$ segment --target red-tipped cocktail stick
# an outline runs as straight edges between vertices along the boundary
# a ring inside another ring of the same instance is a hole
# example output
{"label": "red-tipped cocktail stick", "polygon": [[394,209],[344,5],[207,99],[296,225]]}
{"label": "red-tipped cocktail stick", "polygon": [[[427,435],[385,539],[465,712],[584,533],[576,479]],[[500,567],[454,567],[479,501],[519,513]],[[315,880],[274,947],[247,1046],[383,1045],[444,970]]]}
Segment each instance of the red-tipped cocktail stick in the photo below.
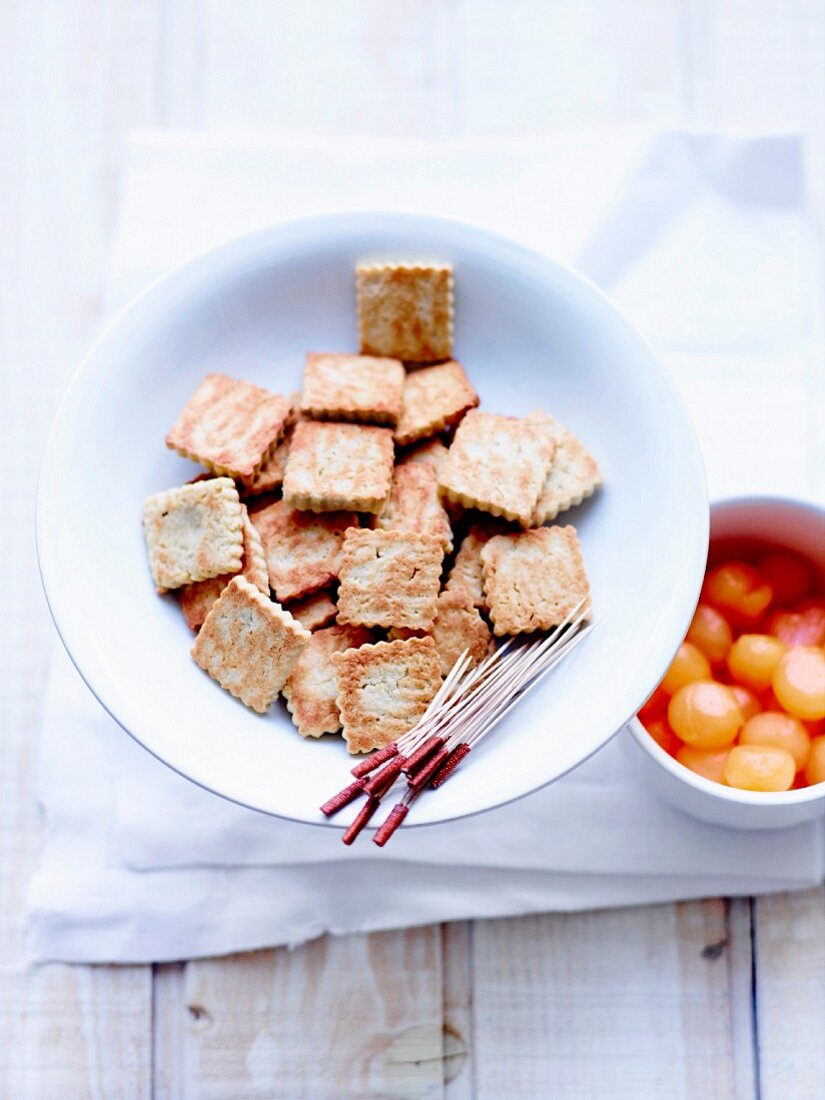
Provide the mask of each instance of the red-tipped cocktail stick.
{"label": "red-tipped cocktail stick", "polygon": [[411,789],[417,792],[424,788],[447,760],[451,751],[444,746],[437,751],[433,757],[414,772],[408,775],[408,784]]}
{"label": "red-tipped cocktail stick", "polygon": [[378,847],[383,847],[387,842],[395,831],[401,824],[405,818],[409,810],[409,806],[402,803],[398,803],[393,808],[387,818],[376,831],[373,837],[373,841]]}
{"label": "red-tipped cocktail stick", "polygon": [[430,785],[431,789],[436,789],[442,785],[452,774],[464,758],[468,755],[471,750],[471,746],[466,742],[462,742],[454,748],[430,780]]}
{"label": "red-tipped cocktail stick", "polygon": [[444,739],[436,735],[434,735],[426,739],[423,744],[414,752],[408,757],[403,769],[408,775],[418,769],[430,756],[441,748],[444,744]]}
{"label": "red-tipped cocktail stick", "polygon": [[362,777],[373,771],[378,767],[398,754],[399,750],[396,741],[378,750],[351,769],[351,774],[358,778]]}
{"label": "red-tipped cocktail stick", "polygon": [[380,798],[371,796],[363,806],[354,820],[347,828],[343,834],[342,841],[345,845],[351,845],[362,830],[369,821],[377,809],[380,804]]}
{"label": "red-tipped cocktail stick", "polygon": [[366,794],[373,797],[380,797],[387,792],[403,769],[407,758],[399,754],[385,765],[381,770],[376,772],[365,782],[364,789]]}
{"label": "red-tipped cocktail stick", "polygon": [[366,781],[361,777],[340,791],[321,806],[320,809],[325,816],[330,817],[355,799],[363,792],[364,786]]}

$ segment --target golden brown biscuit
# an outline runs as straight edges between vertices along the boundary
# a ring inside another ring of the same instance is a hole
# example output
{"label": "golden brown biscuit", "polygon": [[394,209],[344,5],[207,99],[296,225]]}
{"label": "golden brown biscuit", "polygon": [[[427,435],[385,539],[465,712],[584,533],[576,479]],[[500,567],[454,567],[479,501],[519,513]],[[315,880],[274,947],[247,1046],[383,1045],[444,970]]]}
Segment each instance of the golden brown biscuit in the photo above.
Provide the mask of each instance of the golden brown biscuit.
{"label": "golden brown biscuit", "polygon": [[449,519],[438,495],[438,476],[433,466],[427,462],[396,467],[390,497],[375,521],[376,527],[386,530],[406,531],[438,538],[446,553],[450,553],[453,545],[452,532]]}
{"label": "golden brown biscuit", "polygon": [[591,495],[603,483],[597,463],[581,442],[560,423],[546,413],[539,410],[530,414],[527,419],[543,426],[556,443],[556,451],[550,468],[546,475],[533,516],[533,524],[537,526],[556,517],[560,513],[578,504]]}
{"label": "golden brown biscuit", "polygon": [[357,625],[429,629],[435,616],[443,555],[443,549],[439,540],[425,535],[384,530],[350,529],[345,535],[341,559],[338,599],[338,621]]}
{"label": "golden brown biscuit", "polygon": [[483,583],[495,634],[500,635],[546,630],[561,623],[570,612],[584,599],[589,599],[589,585],[575,528],[551,526],[493,537],[482,550]]}
{"label": "golden brown biscuit", "polygon": [[279,602],[288,602],[328,585],[338,577],[341,561],[342,542],[347,529],[358,526],[358,516],[351,512],[318,514],[293,509],[285,501],[281,500],[250,511],[250,518],[262,540],[270,584]]}
{"label": "golden brown biscuit", "polygon": [[461,420],[439,478],[440,490],[449,500],[518,522],[525,527],[530,526],[539,495],[555,451],[555,441],[542,426],[529,420],[495,415],[472,410]]}
{"label": "golden brown biscuit", "polygon": [[452,268],[448,265],[430,265],[395,263],[359,264],[356,270],[360,348],[362,354],[394,357],[408,362],[427,363],[450,358],[452,353],[453,299]]}
{"label": "golden brown biscuit", "polygon": [[155,494],[144,502],[143,527],[153,579],[160,593],[189,583],[240,570],[243,551],[242,518],[241,506],[236,487],[229,478],[219,477],[189,484]]}
{"label": "golden brown biscuit", "polygon": [[394,451],[391,430],[383,428],[333,422],[301,421],[295,426],[283,483],[283,497],[293,508],[323,512],[348,509],[369,512],[380,512],[389,494],[392,477]]}
{"label": "golden brown biscuit", "polygon": [[394,433],[396,442],[403,446],[433,435],[457,423],[467,411],[479,404],[479,398],[462,367],[458,362],[452,360],[445,363],[412,371],[407,374],[404,387],[401,413]]}
{"label": "golden brown biscuit", "polygon": [[442,675],[447,676],[463,652],[468,650],[472,667],[479,663],[493,651],[494,643],[490,629],[474,605],[472,595],[464,589],[445,591],[438,596],[436,617],[432,627],[432,636],[438,651]]}
{"label": "golden brown biscuit", "polygon": [[424,713],[442,683],[438,655],[432,638],[426,637],[367,645],[333,654],[331,660],[339,678],[340,687],[337,703],[343,728],[343,735],[350,753],[361,753],[385,746],[411,729]]}
{"label": "golden brown biscuit", "polygon": [[[177,592],[185,620],[190,628],[197,632],[215,601],[232,577],[232,573],[220,576],[182,586]],[[262,592],[269,597],[269,583],[263,548],[259,534],[249,519],[246,507],[242,504],[242,520],[243,554],[240,573],[244,576]]]}
{"label": "golden brown biscuit", "polygon": [[230,581],[212,607],[197,636],[191,652],[197,664],[224,688],[254,710],[265,713],[283,686],[311,635],[285,611],[263,594],[244,577],[236,576]]}
{"label": "golden brown biscuit", "polygon": [[277,444],[287,424],[291,408],[289,399],[247,382],[233,379],[221,374],[207,374],[187,403],[166,438],[166,445],[180,454],[210,468],[216,473],[242,479],[251,479],[261,465],[264,458]]}
{"label": "golden brown biscuit", "polygon": [[462,542],[449,573],[445,588],[449,591],[465,590],[469,593],[475,607],[486,610],[487,602],[484,593],[482,579],[481,550],[494,535],[507,533],[508,529],[505,523],[491,520],[477,523],[470,526]]}
{"label": "golden brown biscuit", "polygon": [[431,439],[405,450],[398,458],[398,465],[403,466],[421,463],[428,463],[434,467],[437,473],[440,473],[449,450],[440,439]]}
{"label": "golden brown biscuit", "polygon": [[331,662],[332,654],[361,646],[371,641],[371,633],[363,627],[336,625],[315,632],[299,657],[282,691],[293,722],[303,737],[319,737],[326,733],[334,733],[341,729],[341,721],[337,704],[340,685],[336,669]]}
{"label": "golden brown biscuit", "polygon": [[304,628],[313,632],[329,625],[335,620],[337,613],[337,606],[328,590],[316,592],[289,603],[286,609]]}
{"label": "golden brown biscuit", "polygon": [[402,362],[398,359],[356,355],[308,353],[304,373],[301,406],[306,418],[324,420],[341,420],[394,425],[400,414],[406,373]]}

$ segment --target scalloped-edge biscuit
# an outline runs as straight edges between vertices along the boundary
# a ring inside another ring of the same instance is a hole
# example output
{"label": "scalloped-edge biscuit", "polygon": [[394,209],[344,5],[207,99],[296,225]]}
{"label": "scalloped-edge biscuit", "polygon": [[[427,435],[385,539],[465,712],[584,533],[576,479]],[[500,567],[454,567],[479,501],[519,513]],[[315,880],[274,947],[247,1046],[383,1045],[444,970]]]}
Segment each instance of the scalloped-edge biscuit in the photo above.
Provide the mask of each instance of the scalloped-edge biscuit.
{"label": "scalloped-edge biscuit", "polygon": [[331,353],[307,353],[304,372],[301,407],[307,417],[322,420],[341,420],[394,425],[400,416],[406,372],[402,361],[393,358]]}
{"label": "scalloped-edge biscuit", "polygon": [[[182,586],[177,592],[183,614],[188,626],[197,632],[203,623],[209,611],[223,589],[232,578],[233,573],[220,576]],[[242,504],[242,520],[243,554],[240,573],[263,593],[269,595],[269,586],[267,568],[260,536],[249,519],[246,507]]]}
{"label": "scalloped-edge biscuit", "polygon": [[556,517],[560,513],[579,504],[602,485],[602,479],[597,463],[578,438],[552,417],[539,409],[528,415],[527,419],[543,426],[556,442],[556,452],[540,493],[533,517],[533,524],[537,526]]}
{"label": "scalloped-edge biscuit", "polygon": [[407,532],[361,529],[350,529],[345,536],[342,550],[338,599],[338,621],[355,625],[428,629],[433,622],[440,583],[443,549],[441,542],[433,537]]}
{"label": "scalloped-edge biscuit", "polygon": [[372,641],[372,635],[366,628],[346,625],[336,625],[316,632],[300,655],[282,690],[285,701],[293,722],[302,736],[316,738],[326,733],[337,733],[342,727],[337,703],[340,687],[337,671],[331,661],[332,654],[361,646]]}
{"label": "scalloped-edge biscuit", "polygon": [[296,425],[292,438],[283,485],[283,497],[292,508],[320,512],[348,510],[374,513],[381,510],[390,492],[394,457],[394,446],[390,429],[349,423],[309,421],[301,421]]}
{"label": "scalloped-edge biscuit", "polygon": [[337,615],[337,607],[330,592],[325,590],[313,593],[290,603],[286,608],[301,625],[312,632],[328,626],[334,621]]}
{"label": "scalloped-edge biscuit", "polygon": [[291,412],[291,401],[282,395],[274,394],[255,384],[230,378],[226,375],[212,373],[207,375],[189,399],[166,437],[166,445],[183,456],[206,466],[216,473],[242,479],[251,479],[259,469],[263,460],[276,446],[284,431]]}
{"label": "scalloped-edge biscuit", "polygon": [[447,446],[439,439],[430,439],[406,450],[399,456],[397,466],[406,466],[421,463],[428,463],[434,467],[437,473],[441,471],[448,452]]}
{"label": "scalloped-edge biscuit", "polygon": [[449,573],[445,587],[447,591],[465,590],[471,596],[474,606],[483,610],[487,608],[487,602],[484,594],[482,578],[481,550],[491,538],[498,534],[507,533],[508,528],[504,522],[491,519],[471,525],[463,539]]}
{"label": "scalloped-edge biscuit", "polygon": [[237,490],[230,478],[218,477],[163,491],[147,498],[144,504],[143,525],[152,577],[159,592],[164,592],[193,582],[240,571],[243,553],[242,512]]}
{"label": "scalloped-edge biscuit", "polygon": [[472,595],[465,588],[450,592],[445,590],[438,596],[436,617],[430,632],[414,631],[403,628],[391,628],[388,632],[388,641],[428,636],[433,637],[439,656],[442,675],[447,676],[459,658],[467,650],[473,668],[492,652],[495,645],[490,629],[474,605]]}
{"label": "scalloped-edge biscuit", "polygon": [[292,394],[290,412],[282,435],[279,441],[264,457],[258,470],[249,478],[243,479],[238,487],[243,496],[258,496],[278,490],[282,485],[288,457],[291,439],[295,424],[301,416],[300,405],[300,393]]}
{"label": "scalloped-edge biscuit", "polygon": [[426,637],[367,645],[333,654],[331,660],[339,678],[340,690],[337,700],[345,740],[350,754],[362,753],[383,747],[410,730],[423,715],[442,682],[438,655],[433,638]]}
{"label": "scalloped-edge biscuit", "polygon": [[382,511],[376,517],[375,526],[384,530],[405,531],[430,536],[440,541],[446,554],[451,552],[453,545],[452,531],[449,519],[438,494],[438,476],[433,466],[427,462],[396,467],[390,496]]}
{"label": "scalloped-edge biscuit", "polygon": [[441,264],[399,263],[361,263],[356,270],[359,334],[361,354],[387,356],[414,363],[429,363],[449,359],[452,354],[453,324],[453,275],[451,265]]}
{"label": "scalloped-edge biscuit", "polygon": [[250,519],[261,537],[271,587],[280,603],[294,600],[328,585],[338,577],[341,561],[342,544],[347,529],[358,526],[358,516],[351,512],[319,514],[293,509],[286,501],[281,500],[250,511]]}
{"label": "scalloped-edge biscuit", "polygon": [[549,629],[559,624],[584,599],[589,600],[589,585],[575,527],[569,525],[565,527],[544,527],[491,538],[482,551],[483,582],[495,635],[515,634]]}
{"label": "scalloped-edge biscuit", "polygon": [[404,446],[433,435],[456,424],[467,411],[479,405],[479,398],[461,365],[453,359],[445,363],[412,371],[407,374],[403,394],[401,413],[395,428],[394,436],[397,443]]}
{"label": "scalloped-edge biscuit", "polygon": [[301,653],[312,636],[286,611],[263,594],[244,577],[236,576],[230,581],[212,607],[197,636],[191,653],[196,663],[225,689],[252,709],[265,714],[284,685]]}
{"label": "scalloped-edge biscuit", "polygon": [[524,419],[497,415],[471,410],[461,421],[439,477],[440,491],[451,501],[520,523],[524,527],[530,527],[539,495],[555,452],[555,441],[540,424]]}

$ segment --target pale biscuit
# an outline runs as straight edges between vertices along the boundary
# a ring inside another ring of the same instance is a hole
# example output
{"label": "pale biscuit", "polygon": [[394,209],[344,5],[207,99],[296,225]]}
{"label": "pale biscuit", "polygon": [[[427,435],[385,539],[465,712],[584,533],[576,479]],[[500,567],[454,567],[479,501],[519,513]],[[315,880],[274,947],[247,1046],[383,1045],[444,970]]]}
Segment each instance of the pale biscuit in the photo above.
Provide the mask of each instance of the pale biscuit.
{"label": "pale biscuit", "polygon": [[502,522],[491,520],[471,525],[462,542],[449,573],[445,587],[449,592],[464,590],[471,596],[474,606],[481,609],[486,609],[487,603],[484,593],[482,579],[481,550],[494,535],[507,533],[507,526]]}
{"label": "pale biscuit", "polygon": [[[188,626],[195,631],[200,628],[215,601],[232,578],[232,573],[185,585],[177,590],[183,614]],[[242,515],[243,555],[240,573],[268,597],[270,592],[265,558],[260,536],[250,520],[245,506],[241,504]]]}
{"label": "pale biscuit", "polygon": [[460,364],[452,360],[445,363],[408,372],[404,386],[402,408],[394,434],[396,442],[400,445],[406,445],[430,436],[457,423],[467,411],[479,404],[479,398]]}
{"label": "pale biscuit", "polygon": [[304,628],[313,632],[329,625],[335,620],[337,613],[337,607],[329,591],[320,591],[298,599],[289,604],[286,608],[292,615]]}
{"label": "pale biscuit", "polygon": [[356,270],[360,348],[362,354],[386,356],[417,363],[433,362],[450,358],[452,354],[453,322],[453,279],[451,266],[396,263],[360,264]]}
{"label": "pale biscuit", "polygon": [[218,374],[207,374],[187,403],[166,438],[166,445],[183,456],[194,460],[218,473],[241,479],[251,478],[260,467],[264,458],[276,445],[284,431],[290,414],[291,405],[288,398],[270,392],[257,385]]}
{"label": "pale biscuit", "polygon": [[582,600],[589,600],[589,585],[575,528],[550,526],[492,538],[482,550],[483,583],[495,634],[500,635],[546,630],[561,623]]}
{"label": "pale biscuit", "polygon": [[243,577],[237,576],[230,581],[212,607],[197,636],[191,652],[195,662],[224,688],[254,710],[265,713],[285,683],[301,653],[312,636],[284,610]]}
{"label": "pale biscuit", "polygon": [[371,632],[362,627],[337,625],[316,631],[300,655],[282,690],[285,701],[293,722],[302,736],[315,738],[327,733],[335,733],[341,729],[341,721],[337,703],[340,687],[337,671],[331,662],[332,654],[361,646],[372,640]]}
{"label": "pale biscuit", "polygon": [[530,526],[539,495],[555,451],[555,441],[540,424],[524,419],[494,415],[472,410],[461,421],[449,450],[439,481],[441,493],[454,502],[518,522],[525,527]]}
{"label": "pale biscuit", "polygon": [[436,617],[432,627],[432,635],[439,657],[442,675],[447,675],[465,650],[469,652],[472,667],[479,663],[492,652],[494,644],[490,629],[475,607],[472,595],[464,589],[445,591],[438,596]]}
{"label": "pale biscuit", "polygon": [[406,371],[399,359],[357,355],[310,353],[306,356],[301,406],[306,417],[322,420],[342,420],[394,425],[400,416]]}
{"label": "pale biscuit", "polygon": [[382,511],[376,517],[375,526],[385,530],[406,531],[430,536],[439,539],[446,554],[450,553],[453,545],[452,532],[449,519],[438,495],[438,476],[433,466],[427,462],[396,467],[390,496]]}
{"label": "pale biscuit", "polygon": [[400,455],[398,461],[398,465],[404,466],[421,463],[430,463],[439,474],[447,457],[448,449],[440,439],[431,439],[410,448]]}
{"label": "pale biscuit", "polygon": [[555,517],[560,513],[578,504],[591,495],[603,482],[596,461],[580,441],[559,422],[541,410],[530,413],[527,419],[543,426],[556,442],[556,450],[552,463],[544,481],[533,516],[533,524],[537,526]]}
{"label": "pale biscuit", "polygon": [[275,491],[281,487],[286,467],[291,439],[295,424],[301,416],[300,403],[300,394],[294,393],[291,399],[291,409],[285,427],[284,432],[276,446],[265,455],[258,470],[249,478],[244,479],[241,483],[240,490],[244,496],[257,496]]}
{"label": "pale biscuit", "polygon": [[431,637],[367,645],[333,654],[331,660],[339,678],[340,688],[337,703],[343,728],[343,735],[350,753],[361,753],[385,746],[411,729],[424,713],[442,683],[438,653]]}
{"label": "pale biscuit", "polygon": [[391,430],[383,428],[333,422],[302,421],[295,425],[283,485],[283,498],[294,508],[318,512],[337,511],[346,509],[373,513],[381,510],[390,492],[394,457],[394,449]]}
{"label": "pale biscuit", "polygon": [[439,590],[443,548],[438,539],[418,534],[383,530],[351,529],[346,534],[343,545],[338,598],[338,621],[368,626],[407,627],[414,629],[429,629],[435,616],[437,595]]}
{"label": "pale biscuit", "polygon": [[328,585],[338,577],[341,560],[342,543],[347,529],[358,526],[358,516],[351,512],[318,515],[293,509],[285,501],[281,500],[250,511],[250,518],[262,540],[270,584],[279,602],[293,600]]}
{"label": "pale biscuit", "polygon": [[143,527],[153,579],[160,592],[180,587],[191,582],[240,571],[243,551],[242,514],[237,490],[231,479],[220,477],[189,484],[155,494],[144,502]]}

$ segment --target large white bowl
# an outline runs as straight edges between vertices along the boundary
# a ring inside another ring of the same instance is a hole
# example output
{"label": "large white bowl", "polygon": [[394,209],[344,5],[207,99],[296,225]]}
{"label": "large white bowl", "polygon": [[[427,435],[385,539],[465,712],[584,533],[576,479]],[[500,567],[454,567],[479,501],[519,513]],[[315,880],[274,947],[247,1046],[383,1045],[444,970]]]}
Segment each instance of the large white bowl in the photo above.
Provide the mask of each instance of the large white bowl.
{"label": "large white bowl", "polygon": [[[789,827],[825,815],[825,784],[778,793],[737,790],[701,777],[675,760],[653,740],[637,717],[628,726],[631,736],[624,741],[645,779],[662,797],[693,817],[716,824],[743,829],[772,829]],[[821,582],[825,583],[825,508],[814,503],[778,497],[743,497],[717,501],[711,507],[710,558],[711,565],[761,543],[767,548],[781,547],[801,554],[819,567]]]}
{"label": "large white bowl", "polygon": [[455,355],[464,363],[488,410],[519,415],[542,406],[583,438],[600,461],[607,487],[561,520],[579,527],[598,623],[591,636],[508,719],[442,790],[418,800],[409,823],[433,823],[492,808],[547,785],[595,752],[627,722],[664,673],[688,626],[700,586],[707,544],[707,499],[701,457],[688,418],[648,347],[598,290],[578,275],[529,250],[470,226],[410,215],[362,214],[309,219],[254,233],[212,250],[157,282],[111,324],[88,354],[61,406],[43,459],[37,502],[38,551],[46,595],[63,642],[89,687],[119,724],[165,763],[213,792],[271,814],[321,824],[318,804],[345,783],[351,763],[339,738],[304,741],[279,703],[265,719],[244,708],[205,676],[188,656],[192,639],[174,598],[153,593],[139,521],[144,496],[190,479],[196,469],[164,447],[164,435],[205,371],[222,371],[288,394],[299,386],[306,350],[353,350],[357,344],[353,267],[364,258],[434,259],[453,263],[457,282]]}

